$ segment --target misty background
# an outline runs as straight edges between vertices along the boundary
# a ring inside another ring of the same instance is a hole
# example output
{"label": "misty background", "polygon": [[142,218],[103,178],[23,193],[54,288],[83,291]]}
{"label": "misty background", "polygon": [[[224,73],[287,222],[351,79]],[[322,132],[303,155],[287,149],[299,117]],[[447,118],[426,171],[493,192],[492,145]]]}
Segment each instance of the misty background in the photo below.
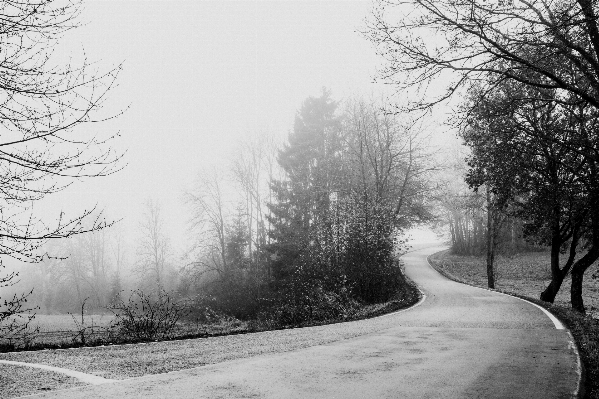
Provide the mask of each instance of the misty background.
{"label": "misty background", "polygon": [[282,143],[291,129],[297,111],[306,97],[319,95],[323,87],[330,89],[336,101],[358,95],[380,96],[386,93],[384,85],[372,83],[379,61],[372,45],[359,34],[372,4],[368,1],[337,1],[327,2],[299,1],[285,2],[179,1],[122,1],[117,12],[110,1],[86,1],[81,20],[87,24],[68,33],[61,43],[70,55],[84,53],[104,67],[124,63],[117,87],[110,94],[109,107],[117,110],[129,107],[123,115],[97,126],[104,131],[121,133],[121,137],[113,143],[116,148],[127,152],[123,170],[109,177],[86,181],[48,199],[58,208],[79,210],[97,203],[111,219],[124,219],[119,224],[132,235],[141,219],[140,208],[148,198],[162,204],[165,229],[178,253],[185,250],[185,235],[188,212],[182,204],[182,194],[192,186],[197,173],[203,168],[224,163],[232,158],[236,147],[244,140],[266,134],[272,135]]}

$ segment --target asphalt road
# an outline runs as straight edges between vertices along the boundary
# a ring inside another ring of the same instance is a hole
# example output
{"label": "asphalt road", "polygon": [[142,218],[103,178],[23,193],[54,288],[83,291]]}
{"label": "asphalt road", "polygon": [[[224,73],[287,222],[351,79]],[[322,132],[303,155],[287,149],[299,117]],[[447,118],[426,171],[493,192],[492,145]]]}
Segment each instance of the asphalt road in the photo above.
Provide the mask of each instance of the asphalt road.
{"label": "asphalt road", "polygon": [[[285,352],[265,354],[172,373],[147,376],[128,380],[36,395],[47,398],[349,398],[571,398],[577,390],[579,378],[577,356],[567,330],[556,328],[556,324],[539,308],[519,299],[449,281],[430,268],[425,257],[441,249],[437,246],[415,250],[405,255],[406,272],[418,285],[427,297],[419,305],[404,311],[384,316],[390,327],[349,338]],[[335,327],[350,329],[355,321]],[[314,330],[304,329],[306,335]]]}

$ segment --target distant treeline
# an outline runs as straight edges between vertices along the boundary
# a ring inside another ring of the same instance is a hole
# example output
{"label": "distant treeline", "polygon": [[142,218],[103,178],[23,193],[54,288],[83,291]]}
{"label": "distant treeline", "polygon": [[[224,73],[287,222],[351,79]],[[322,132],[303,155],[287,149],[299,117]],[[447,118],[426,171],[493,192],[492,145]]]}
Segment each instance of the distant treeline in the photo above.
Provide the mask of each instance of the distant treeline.
{"label": "distant treeline", "polygon": [[[451,242],[451,249],[454,254],[480,256],[487,254],[487,235],[489,231],[488,220],[488,203],[484,193],[474,192],[467,190],[460,193],[455,193],[451,197],[447,196],[445,204],[446,218],[449,230]],[[496,244],[495,252],[502,255],[513,255],[520,252],[529,251],[546,250],[547,247],[538,243],[538,239],[530,229],[524,220],[504,211],[495,215],[496,227],[494,232]]]}

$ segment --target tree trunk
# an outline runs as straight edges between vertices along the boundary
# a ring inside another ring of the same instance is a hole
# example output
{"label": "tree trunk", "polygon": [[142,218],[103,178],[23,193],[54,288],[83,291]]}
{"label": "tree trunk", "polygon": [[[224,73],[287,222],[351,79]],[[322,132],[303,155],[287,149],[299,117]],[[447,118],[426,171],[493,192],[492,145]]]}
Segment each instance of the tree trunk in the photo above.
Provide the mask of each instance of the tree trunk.
{"label": "tree trunk", "polygon": [[[591,246],[587,253],[572,266],[571,305],[573,309],[585,314],[585,310],[582,295],[582,284],[585,272],[599,257],[599,213],[596,208],[592,209],[590,217],[591,221]],[[597,200],[599,197],[594,191],[590,197],[592,204],[597,204]],[[598,187],[596,183],[594,187]]]}
{"label": "tree trunk", "polygon": [[560,269],[559,262],[561,242],[559,238],[559,231],[552,240],[551,257],[551,264],[552,280],[545,290],[540,294],[540,299],[547,302],[553,303],[558,292],[565,278],[574,262],[574,259],[576,254],[576,250],[579,239],[578,228],[575,226],[570,245],[570,250],[569,257],[564,267]]}
{"label": "tree trunk", "polygon": [[577,269],[575,270],[573,269],[572,273],[571,296],[571,305],[573,309],[578,311],[584,314],[585,310],[584,304],[582,296],[582,286],[584,274],[584,270],[581,271]]}
{"label": "tree trunk", "polygon": [[565,273],[560,276],[552,276],[552,279],[550,283],[542,293],[541,292],[540,299],[543,301],[553,303],[558,292],[563,282],[565,275]]}
{"label": "tree trunk", "polygon": [[572,268],[572,285],[570,288],[570,301],[572,304],[572,309],[576,310],[582,313],[585,312],[583,299],[582,298],[582,282],[584,278],[584,274],[587,270],[599,257],[599,246],[593,245],[587,254],[577,261]]}
{"label": "tree trunk", "polygon": [[559,221],[560,215],[560,211],[559,207],[554,206],[553,212],[551,245],[550,264],[552,279],[548,287],[541,293],[540,298],[542,301],[553,303],[563,281],[565,275],[560,268],[559,262],[560,258],[560,250],[562,242],[560,235],[560,226]]}
{"label": "tree trunk", "polygon": [[571,301],[572,308],[582,313],[585,313],[584,303],[582,296],[582,285],[585,271],[599,258],[599,246],[593,245],[587,254],[582,258],[576,262],[572,268]]}
{"label": "tree trunk", "polygon": [[495,235],[494,228],[493,211],[491,201],[491,195],[489,190],[487,187],[487,271],[488,287],[494,289],[495,287],[494,265],[495,245]]}

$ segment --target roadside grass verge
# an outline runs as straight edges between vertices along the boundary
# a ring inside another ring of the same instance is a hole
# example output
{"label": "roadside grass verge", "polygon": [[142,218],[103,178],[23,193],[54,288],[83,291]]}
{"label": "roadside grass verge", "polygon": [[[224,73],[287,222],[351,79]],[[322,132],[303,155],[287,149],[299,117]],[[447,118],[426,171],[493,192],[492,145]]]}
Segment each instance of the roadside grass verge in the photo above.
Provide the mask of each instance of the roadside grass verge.
{"label": "roadside grass verge", "polygon": [[[496,267],[496,290],[518,296],[544,307],[550,311],[568,327],[576,342],[583,366],[584,389],[582,398],[599,399],[599,318],[599,309],[598,281],[588,276],[584,284],[584,299],[589,315],[583,315],[571,309],[569,300],[570,280],[565,280],[562,286],[554,304],[537,299],[550,280],[549,255],[545,252],[536,252],[517,255],[513,257],[499,257]],[[448,250],[430,255],[429,260],[434,268],[449,278],[454,280],[487,289],[486,261],[484,257],[459,256],[450,254]]]}
{"label": "roadside grass verge", "polygon": [[0,364],[0,397],[5,398],[10,398],[39,393],[57,389],[65,389],[78,386],[87,385],[72,377],[60,373],[28,367]]}
{"label": "roadside grass verge", "polygon": [[[112,328],[110,323],[113,317],[106,315],[86,315],[86,324],[74,324],[70,315],[36,315],[34,320],[28,328],[17,336],[0,337],[0,353],[28,351],[38,351],[48,349],[62,349],[124,344],[129,343],[152,342],[157,340],[144,340],[121,337],[118,332]],[[252,332],[251,323],[231,318],[222,318],[209,324],[190,321],[181,322],[166,336],[159,340],[165,340],[207,337]]]}
{"label": "roadside grass verge", "polygon": [[[406,281],[405,290],[398,294],[396,298],[384,303],[363,305],[345,319],[334,319],[316,323],[306,323],[301,326],[282,326],[268,329],[266,325],[254,322],[241,322],[235,319],[223,319],[210,325],[195,324],[188,327],[198,329],[200,335],[184,336],[172,336],[170,340],[132,344],[103,345],[74,347],[73,343],[65,342],[72,348],[36,350],[0,353],[0,359],[24,362],[36,363],[65,368],[112,379],[123,379],[187,369],[267,353],[287,351],[335,341],[390,327],[391,319],[383,318],[368,323],[360,321],[406,308],[418,302],[420,298],[420,292],[413,283]],[[41,371],[35,371],[41,373],[33,381],[25,378],[0,384],[0,397],[13,397],[19,395],[39,393],[41,389],[64,389],[72,386],[72,381],[66,379],[53,385],[47,384],[42,387],[35,381],[46,381],[54,377]],[[349,321],[358,321],[351,329],[337,324]],[[306,335],[304,328],[314,328]],[[0,373],[4,372],[5,368],[0,368]]]}
{"label": "roadside grass verge", "polygon": [[[316,323],[297,328],[291,327],[256,332],[247,330],[230,334],[222,334],[210,336],[205,339],[176,339],[142,343],[31,351],[0,353],[0,359],[44,364],[59,367],[65,367],[70,369],[111,379],[122,379],[169,372],[267,353],[291,350],[312,345],[313,342],[332,341],[345,337],[345,328],[337,324],[368,319],[405,308],[419,300],[419,296],[415,293],[410,303],[396,300],[381,304],[365,306],[354,317],[343,320],[332,320],[328,323]],[[314,328],[309,335],[305,333],[305,328]],[[321,329],[328,326],[335,326],[333,330]]]}
{"label": "roadside grass verge", "polygon": [[369,318],[406,308],[416,303],[420,298],[420,294],[417,288],[413,283],[402,276],[405,288],[402,292],[398,293],[395,298],[383,303],[363,304],[354,309],[342,318],[333,318],[321,321],[306,321],[296,325],[275,325],[268,321],[256,320],[250,320],[244,321],[224,315],[219,315],[208,322],[200,322],[196,320],[182,320],[167,334],[155,339],[136,339],[122,336],[110,325],[114,319],[114,315],[85,315],[81,320],[81,316],[61,315],[37,315],[25,332],[16,337],[0,337],[0,353],[28,351],[36,351],[48,349],[61,349],[128,344],[186,339],[205,338],[293,328],[323,325]]}

